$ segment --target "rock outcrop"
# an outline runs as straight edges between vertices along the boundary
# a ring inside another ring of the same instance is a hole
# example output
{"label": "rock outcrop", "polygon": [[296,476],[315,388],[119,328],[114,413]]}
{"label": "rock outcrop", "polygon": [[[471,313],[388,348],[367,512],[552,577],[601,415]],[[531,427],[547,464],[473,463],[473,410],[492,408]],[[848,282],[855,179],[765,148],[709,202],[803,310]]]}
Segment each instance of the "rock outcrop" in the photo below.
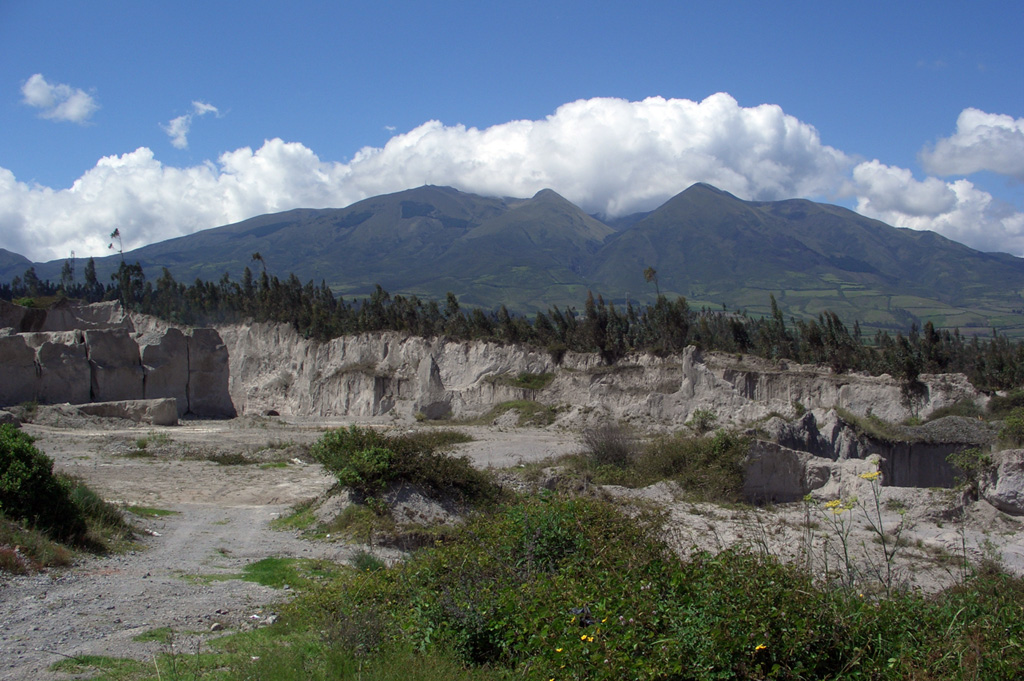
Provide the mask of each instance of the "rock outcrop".
{"label": "rock outcrop", "polygon": [[[699,352],[692,347],[677,356],[630,355],[608,367],[595,355],[566,353],[559,363],[543,350],[483,341],[466,342],[382,333],[345,337],[322,343],[302,338],[288,326],[271,324],[252,324],[220,328],[230,363],[230,394],[239,412],[261,414],[270,411],[297,417],[414,418],[478,418],[500,402],[526,399],[558,407],[566,423],[624,421],[647,427],[680,427],[699,409],[713,410],[721,423],[755,421],[775,413],[791,417],[799,411],[840,407],[860,416],[875,414],[888,421],[898,421],[967,399],[983,404],[986,399],[962,376],[921,376],[925,389],[911,401],[903,397],[898,382],[889,377],[831,373],[819,368]],[[553,374],[553,379],[542,391],[516,387],[510,379],[522,374]]]}
{"label": "rock outcrop", "polygon": [[[0,301],[0,356],[0,405],[15,405],[32,401],[45,404],[65,403],[78,404],[172,399],[176,419],[187,414],[204,417],[228,417],[236,415],[228,389],[228,351],[214,329],[183,329],[148,323],[146,333],[135,332],[135,322],[115,303],[75,305],[65,301],[46,311],[24,308]],[[143,418],[148,422],[166,422],[169,417],[161,413]]]}
{"label": "rock outcrop", "polygon": [[128,400],[104,402],[97,402],[78,405],[77,409],[81,413],[96,417],[125,419],[153,425],[169,426],[178,424],[178,407],[174,398],[162,398],[146,400]]}
{"label": "rock outcrop", "polygon": [[980,482],[980,494],[983,499],[996,508],[1008,514],[1019,516],[1024,515],[1024,449],[1015,449],[998,452],[993,455],[992,466],[985,473]]}

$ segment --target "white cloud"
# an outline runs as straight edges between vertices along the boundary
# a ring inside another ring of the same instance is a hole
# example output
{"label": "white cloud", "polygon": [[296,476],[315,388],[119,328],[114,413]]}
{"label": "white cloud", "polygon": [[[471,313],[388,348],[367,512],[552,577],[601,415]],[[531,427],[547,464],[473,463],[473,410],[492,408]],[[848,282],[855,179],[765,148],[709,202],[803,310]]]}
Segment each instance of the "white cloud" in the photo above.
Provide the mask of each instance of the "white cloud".
{"label": "white cloud", "polygon": [[42,110],[40,114],[43,118],[61,121],[67,121],[84,124],[99,107],[94,98],[84,91],[65,84],[50,84],[42,75],[37,73],[31,76],[22,86],[23,103]]}
{"label": "white cloud", "polygon": [[[309,147],[272,138],[257,149],[247,147],[223,153],[216,161],[183,168],[163,165],[149,148],[101,159],[68,189],[57,190],[17,182],[13,174],[0,168],[0,245],[36,260],[64,258],[72,248],[80,255],[106,255],[111,229],[119,227],[126,249],[267,213],[299,207],[341,207],[370,196],[427,184],[447,185],[479,194],[527,197],[548,186],[590,212],[618,215],[654,208],[695,182],[707,182],[746,199],[855,196],[861,212],[898,226],[933,229],[976,248],[1024,253],[1024,216],[967,181],[917,180],[908,170],[873,161],[856,165],[847,154],[821,143],[817,130],[773,105],[742,107],[727,94],[716,94],[700,102],[655,98],[634,102],[618,99],[588,99],[566,104],[544,119],[514,121],[481,129],[430,121],[392,138],[383,146],[360,149],[349,163],[323,161]],[[182,123],[165,125],[172,139],[186,141],[192,118],[219,111],[210,105],[196,101]]]}
{"label": "white cloud", "polygon": [[361,188],[371,194],[425,183],[448,184],[483,194],[527,196],[550,186],[588,211],[618,215],[654,207],[695,182],[704,181],[746,198],[765,199],[829,193],[850,163],[843,153],[822,144],[815,129],[770,104],[744,109],[730,95],[719,93],[700,102],[651,98],[638,102],[606,98],[582,100],[563,105],[544,120],[510,122],[482,130],[431,121],[392,139],[383,147],[360,150],[350,165]]}
{"label": "white cloud", "polygon": [[195,117],[199,117],[212,113],[219,117],[219,112],[218,108],[210,104],[199,101],[192,101],[193,111],[190,113],[174,118],[165,125],[160,126],[170,137],[172,146],[179,149],[186,149],[188,146],[187,136],[190,131],[192,122]]}
{"label": "white cloud", "polygon": [[965,179],[947,183],[936,178],[928,178],[922,181],[915,180],[909,170],[887,166],[875,160],[857,165],[853,172],[853,186],[858,198],[857,211],[897,227],[934,231],[979,250],[1008,252],[1019,255],[1024,253],[1024,214],[1001,202]]}
{"label": "white cloud", "polygon": [[1024,118],[1015,119],[1007,115],[986,113],[972,107],[962,111],[958,118],[956,132],[952,137],[940,139],[932,148],[926,148],[921,155],[922,164],[927,171],[939,175],[965,175],[981,171],[988,171],[1011,176],[1024,183]]}

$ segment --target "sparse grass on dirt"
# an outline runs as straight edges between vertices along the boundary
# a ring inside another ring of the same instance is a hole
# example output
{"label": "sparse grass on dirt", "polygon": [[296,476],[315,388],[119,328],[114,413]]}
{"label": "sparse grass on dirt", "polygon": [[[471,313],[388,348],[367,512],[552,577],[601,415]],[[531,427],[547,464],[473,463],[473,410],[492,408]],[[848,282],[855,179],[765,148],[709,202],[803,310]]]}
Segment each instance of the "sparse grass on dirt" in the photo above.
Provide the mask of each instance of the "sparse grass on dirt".
{"label": "sparse grass on dirt", "polygon": [[521,372],[516,375],[503,374],[487,377],[487,381],[497,384],[506,385],[513,387],[532,390],[542,390],[548,387],[554,380],[556,374],[548,372],[538,373]]}
{"label": "sparse grass on dirt", "polygon": [[696,436],[685,433],[657,436],[642,442],[622,427],[607,425],[585,431],[583,435],[584,451],[564,458],[562,462],[574,471],[587,476],[595,483],[642,487],[664,480],[674,480],[680,484],[689,498],[694,500],[732,503],[741,500],[743,483],[742,459],[749,453],[749,439],[724,429],[707,436]]}
{"label": "sparse grass on dirt", "polygon": [[482,416],[467,423],[467,425],[489,425],[509,411],[514,411],[518,413],[517,426],[522,427],[545,427],[554,423],[558,410],[554,407],[530,400],[514,400],[498,404]]}
{"label": "sparse grass on dirt", "polygon": [[161,517],[178,514],[178,511],[145,506],[133,505],[128,505],[126,510],[140,517],[151,517],[149,518]]}

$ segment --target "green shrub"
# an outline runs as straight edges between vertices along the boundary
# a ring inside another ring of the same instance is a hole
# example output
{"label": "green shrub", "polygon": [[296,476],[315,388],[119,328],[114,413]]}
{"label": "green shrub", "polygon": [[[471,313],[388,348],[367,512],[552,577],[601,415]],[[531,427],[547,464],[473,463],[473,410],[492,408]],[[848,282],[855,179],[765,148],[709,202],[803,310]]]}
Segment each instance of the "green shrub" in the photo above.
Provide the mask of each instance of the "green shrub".
{"label": "green shrub", "polygon": [[[407,562],[372,572],[350,572],[331,585],[293,602],[284,616],[291,622],[303,621],[339,649],[366,653],[368,664],[404,644],[428,658],[454,659],[471,669],[492,670],[495,678],[677,679],[956,678],[1014,678],[1024,660],[1019,615],[1024,604],[1024,581],[1003,574],[983,572],[963,586],[932,596],[900,591],[883,600],[815,585],[810,574],[769,557],[738,551],[701,553],[681,562],[652,534],[656,526],[631,521],[610,505],[596,500],[537,498],[471,520],[445,544],[413,554]],[[294,660],[293,668],[303,669],[303,660]]]}
{"label": "green shrub", "polygon": [[78,541],[85,537],[87,527],[82,512],[72,501],[68,485],[53,475],[53,461],[33,446],[31,437],[10,425],[0,425],[0,509],[7,517],[20,520],[45,531],[55,539],[66,541]]}
{"label": "green shrub", "polygon": [[983,474],[991,468],[993,462],[989,454],[978,448],[970,448],[947,455],[947,461],[959,470],[961,474],[957,478],[958,486],[973,498],[977,498],[980,482]]}
{"label": "green shrub", "polygon": [[709,431],[713,428],[717,420],[717,416],[712,410],[708,409],[698,408],[693,412],[689,421],[685,424],[698,433],[703,434]]}
{"label": "green shrub", "polygon": [[584,455],[593,467],[610,466],[624,469],[638,455],[638,445],[634,436],[621,426],[606,424],[598,427],[587,429],[583,432],[582,437],[585,446]]}
{"label": "green shrub", "polygon": [[1000,430],[999,437],[1001,441],[1014,447],[1024,446],[1024,407],[1016,407],[1006,416],[1002,429]]}
{"label": "green shrub", "polygon": [[992,396],[987,406],[988,412],[993,419],[1000,419],[1004,418],[1014,410],[1018,408],[1024,407],[1024,390],[1018,388],[1004,396],[996,395]]}
{"label": "green shrub", "polygon": [[337,477],[339,483],[365,499],[376,497],[393,484],[404,483],[421,486],[428,493],[451,498],[463,503],[483,503],[496,499],[498,490],[487,474],[473,468],[466,457],[451,457],[443,451],[455,443],[467,441],[469,437],[457,431],[429,430],[401,435],[388,435],[374,429],[351,426],[325,433],[310,449],[311,456]]}
{"label": "green shrub", "polygon": [[696,500],[723,502],[736,502],[742,499],[743,477],[742,461],[749,452],[749,439],[725,430],[720,430],[711,436],[696,436],[686,433],[658,437],[643,446],[635,445],[631,453],[623,454],[616,448],[608,447],[610,452],[598,449],[604,456],[600,459],[594,456],[590,448],[582,454],[568,459],[570,465],[574,464],[597,483],[641,487],[665,480],[674,480],[680,483],[688,496]]}
{"label": "green shrub", "polygon": [[977,418],[983,414],[983,410],[973,401],[968,399],[963,399],[951,405],[937,409],[929,414],[926,421],[929,422],[948,416],[957,416],[969,418]]}

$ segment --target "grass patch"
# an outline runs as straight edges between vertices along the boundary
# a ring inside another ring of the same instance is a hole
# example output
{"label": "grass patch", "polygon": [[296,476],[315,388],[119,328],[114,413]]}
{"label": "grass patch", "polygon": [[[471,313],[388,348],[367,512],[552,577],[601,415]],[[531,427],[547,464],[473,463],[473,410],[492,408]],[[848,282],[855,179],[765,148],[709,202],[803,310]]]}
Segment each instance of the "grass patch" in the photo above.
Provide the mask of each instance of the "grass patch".
{"label": "grass patch", "polygon": [[132,640],[138,642],[155,642],[163,644],[170,644],[174,638],[174,631],[169,627],[159,627],[135,636]]}
{"label": "grass patch", "polygon": [[273,469],[280,469],[288,467],[289,463],[285,461],[274,461],[276,462],[271,462],[260,464],[258,468],[266,470]]}
{"label": "grass patch", "polygon": [[306,530],[313,526],[316,522],[316,516],[313,507],[315,500],[309,500],[293,507],[292,512],[287,515],[283,515],[271,520],[270,527],[277,530]]}
{"label": "grass patch", "polygon": [[493,376],[489,376],[486,380],[494,384],[505,385],[517,388],[532,390],[542,390],[548,387],[554,380],[556,374],[549,372],[538,373],[522,372],[514,376],[507,374],[501,374]]}
{"label": "grass patch", "polygon": [[472,421],[472,425],[488,425],[509,411],[518,411],[517,425],[521,427],[544,427],[553,424],[558,413],[556,408],[530,400],[514,400],[498,404],[481,417]]}
{"label": "grass patch", "polygon": [[179,514],[179,512],[171,510],[145,506],[133,505],[128,505],[126,510],[138,516],[152,518],[162,517]]}
{"label": "grass patch", "polygon": [[88,678],[114,681],[127,681],[136,679],[145,678],[153,672],[153,664],[130,659],[91,655],[78,655],[55,663],[49,668],[53,671],[79,675],[86,674],[96,674]]}
{"label": "grass patch", "polygon": [[835,411],[839,417],[856,431],[858,435],[864,435],[883,442],[895,443],[911,441],[906,432],[897,426],[887,422],[875,415],[870,413],[863,417],[857,415],[841,407],[835,407]]}
{"label": "grass patch", "polygon": [[337,576],[344,568],[335,563],[325,560],[271,557],[244,566],[241,573],[209,574],[180,574],[181,578],[192,583],[207,585],[217,582],[236,580],[250,581],[273,588],[282,588],[286,585],[292,589],[303,590],[327,581]]}

